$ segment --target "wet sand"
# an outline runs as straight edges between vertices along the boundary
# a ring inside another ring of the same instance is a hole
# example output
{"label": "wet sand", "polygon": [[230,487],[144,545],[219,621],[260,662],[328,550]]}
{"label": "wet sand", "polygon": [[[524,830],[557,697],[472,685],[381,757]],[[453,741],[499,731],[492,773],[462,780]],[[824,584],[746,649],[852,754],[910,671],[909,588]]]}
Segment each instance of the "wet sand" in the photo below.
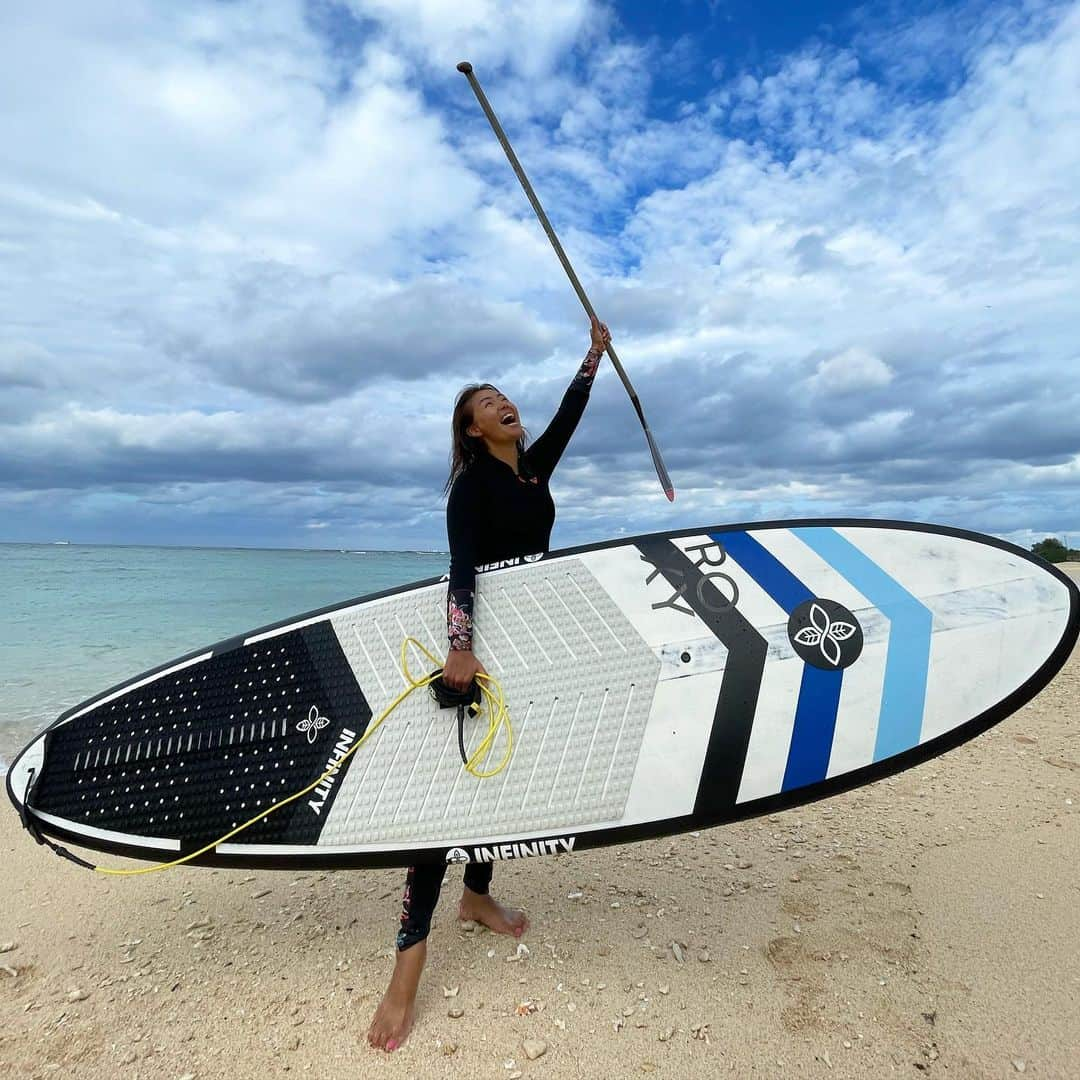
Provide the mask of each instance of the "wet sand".
{"label": "wet sand", "polygon": [[0,814],[0,1071],[9,1076],[80,1078],[414,1077],[529,1078],[776,1076],[1076,1077],[1080,1060],[1080,653],[1075,653],[1053,683],[1031,704],[975,741],[906,773],[809,807],[701,833],[606,850],[497,865],[493,892],[527,908],[532,922],[524,957],[508,939],[456,924],[460,869],[448,871],[412,1037],[390,1055],[368,1049],[364,1033],[390,973],[403,872],[257,873],[182,868],[140,878],[110,880],[66,863],[32,842],[7,804]]}

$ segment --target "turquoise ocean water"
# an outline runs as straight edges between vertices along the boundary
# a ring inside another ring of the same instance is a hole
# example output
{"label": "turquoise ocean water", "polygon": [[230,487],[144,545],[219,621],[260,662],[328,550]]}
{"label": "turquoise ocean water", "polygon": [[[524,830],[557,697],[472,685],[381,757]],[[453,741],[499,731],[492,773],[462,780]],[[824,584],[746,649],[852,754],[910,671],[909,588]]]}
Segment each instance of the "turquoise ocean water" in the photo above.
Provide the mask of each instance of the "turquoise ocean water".
{"label": "turquoise ocean water", "polygon": [[127,678],[228,637],[317,608],[387,588],[443,574],[448,566],[448,554],[427,552],[352,552],[19,544],[0,544],[0,762],[5,770],[20,748],[65,710]]}

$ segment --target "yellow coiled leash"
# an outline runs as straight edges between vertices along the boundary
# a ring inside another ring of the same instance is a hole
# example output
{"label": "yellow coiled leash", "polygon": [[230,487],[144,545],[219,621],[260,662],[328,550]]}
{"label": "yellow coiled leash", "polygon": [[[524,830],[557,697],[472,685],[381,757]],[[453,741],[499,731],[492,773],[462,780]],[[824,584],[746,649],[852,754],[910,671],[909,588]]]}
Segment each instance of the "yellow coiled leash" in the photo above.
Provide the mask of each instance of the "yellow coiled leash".
{"label": "yellow coiled leash", "polygon": [[[313,782],[301,790],[281,800],[234,829],[196,851],[170,862],[132,869],[118,869],[93,866],[98,873],[119,876],[132,876],[162,871],[187,863],[224,843],[281,808],[307,795],[340,769],[346,760],[359,750],[393,711],[416,690],[426,687],[440,676],[441,668],[419,679],[413,677],[408,664],[408,649],[411,644],[437,667],[440,661],[418,641],[410,637],[402,642],[400,664],[407,686],[376,719],[369,724],[362,737],[332,766]],[[467,759],[464,766],[468,772],[480,779],[493,777],[505,767],[512,752],[513,734],[502,688],[496,680],[484,673],[478,673],[476,679],[484,707],[470,706],[475,716],[486,711],[488,719],[488,730],[476,749]],[[505,751],[499,765],[485,771],[480,768],[489,755],[502,728],[506,731]]]}

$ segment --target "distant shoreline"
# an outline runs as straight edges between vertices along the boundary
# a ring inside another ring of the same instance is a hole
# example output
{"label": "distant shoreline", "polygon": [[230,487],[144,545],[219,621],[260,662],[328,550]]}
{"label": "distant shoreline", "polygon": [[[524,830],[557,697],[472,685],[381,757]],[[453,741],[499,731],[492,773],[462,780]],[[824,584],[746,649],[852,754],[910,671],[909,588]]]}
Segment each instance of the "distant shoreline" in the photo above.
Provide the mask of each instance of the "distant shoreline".
{"label": "distant shoreline", "polygon": [[78,547],[171,550],[222,551],[296,552],[311,553],[377,555],[402,555],[449,556],[449,550],[431,549],[382,549],[371,547],[359,549],[289,547],[269,547],[226,545],[193,545],[134,543],[104,543],[65,541],[0,541],[0,547],[50,547],[65,546]]}

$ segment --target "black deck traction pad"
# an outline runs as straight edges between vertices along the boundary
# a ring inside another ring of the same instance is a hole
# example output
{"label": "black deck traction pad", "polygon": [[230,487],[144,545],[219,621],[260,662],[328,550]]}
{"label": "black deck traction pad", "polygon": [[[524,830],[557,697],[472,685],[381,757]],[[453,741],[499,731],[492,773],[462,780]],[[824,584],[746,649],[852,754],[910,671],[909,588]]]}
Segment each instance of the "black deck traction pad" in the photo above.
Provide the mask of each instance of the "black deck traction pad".
{"label": "black deck traction pad", "polygon": [[[240,645],[127,692],[52,730],[32,809],[96,828],[135,835],[179,840],[184,851],[209,842],[319,778],[335,758],[335,746],[346,749],[364,734],[372,714],[330,623],[326,620],[249,645]],[[235,843],[315,844],[352,760],[350,756],[326,786],[280,809],[236,836]]]}

